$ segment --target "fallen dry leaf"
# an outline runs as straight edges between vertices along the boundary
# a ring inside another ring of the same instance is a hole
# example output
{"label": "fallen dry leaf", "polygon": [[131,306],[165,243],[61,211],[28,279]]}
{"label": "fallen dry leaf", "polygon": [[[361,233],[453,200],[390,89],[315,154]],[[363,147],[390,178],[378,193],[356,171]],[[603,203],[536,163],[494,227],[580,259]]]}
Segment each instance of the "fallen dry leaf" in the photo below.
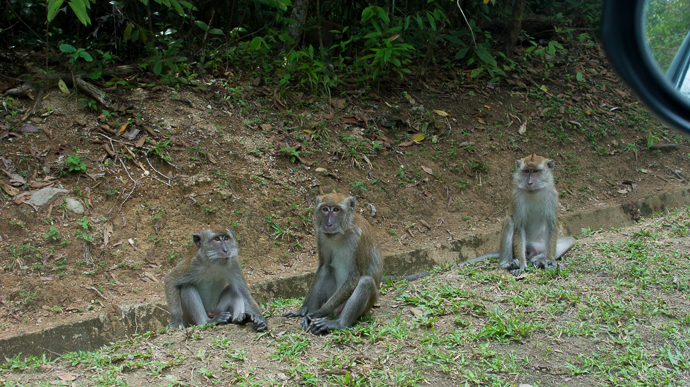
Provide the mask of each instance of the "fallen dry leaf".
{"label": "fallen dry leaf", "polygon": [[271,129],[272,127],[272,125],[268,124],[261,124],[259,125],[261,129],[267,131]]}
{"label": "fallen dry leaf", "polygon": [[432,175],[433,175],[433,173],[432,169],[429,168],[424,166],[421,166],[421,169],[424,170],[427,174]]}
{"label": "fallen dry leaf", "polygon": [[415,134],[412,138],[413,141],[416,142],[420,142],[424,140],[425,139],[425,135],[420,133],[419,134]]}
{"label": "fallen dry leaf", "polygon": [[159,282],[159,281],[155,276],[155,275],[149,272],[144,272],[145,276],[149,278],[154,282]]}
{"label": "fallen dry leaf", "polygon": [[57,373],[56,375],[60,380],[65,381],[73,381],[77,379],[80,375],[75,373],[65,372],[61,372],[63,373]]}
{"label": "fallen dry leaf", "polygon": [[5,191],[8,195],[13,197],[19,194],[20,192],[18,189],[13,187],[7,183],[3,181],[0,181],[0,188]]}
{"label": "fallen dry leaf", "polygon": [[413,307],[410,307],[410,311],[416,316],[420,316],[424,313],[421,310]]}
{"label": "fallen dry leaf", "polygon": [[524,121],[520,126],[518,130],[518,133],[521,135],[525,134],[526,130],[527,121]]}
{"label": "fallen dry leaf", "polygon": [[438,110],[433,110],[436,114],[442,117],[451,117],[451,115],[444,111]]}
{"label": "fallen dry leaf", "polygon": [[407,147],[415,144],[415,141],[407,141],[409,142],[405,142],[398,144],[398,146],[403,147]]}

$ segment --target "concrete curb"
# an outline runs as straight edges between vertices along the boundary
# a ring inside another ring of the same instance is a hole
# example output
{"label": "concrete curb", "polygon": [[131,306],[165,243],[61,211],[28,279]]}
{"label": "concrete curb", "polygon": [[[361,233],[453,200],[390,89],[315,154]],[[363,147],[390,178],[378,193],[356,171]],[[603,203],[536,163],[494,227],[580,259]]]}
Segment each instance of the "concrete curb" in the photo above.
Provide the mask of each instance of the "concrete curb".
{"label": "concrete curb", "polygon": [[[164,304],[149,303],[125,306],[111,305],[110,311],[88,319],[35,330],[0,340],[0,357],[5,358],[15,357],[17,354],[39,356],[44,353],[50,356],[55,356],[66,352],[95,350],[106,344],[124,339],[127,335],[160,329],[166,326],[169,317]],[[626,203],[561,217],[561,224],[566,235],[573,235],[581,233],[582,229],[591,228],[595,229],[628,226],[641,216],[645,216],[690,204],[690,188],[684,188]],[[462,239],[451,242],[391,255],[384,257],[385,274],[390,275],[402,275],[414,273],[445,263],[461,262],[498,248],[499,231],[478,235],[470,235]],[[252,293],[257,300],[269,300],[279,297],[287,298],[305,296],[313,277],[312,273],[274,280],[252,285]]]}

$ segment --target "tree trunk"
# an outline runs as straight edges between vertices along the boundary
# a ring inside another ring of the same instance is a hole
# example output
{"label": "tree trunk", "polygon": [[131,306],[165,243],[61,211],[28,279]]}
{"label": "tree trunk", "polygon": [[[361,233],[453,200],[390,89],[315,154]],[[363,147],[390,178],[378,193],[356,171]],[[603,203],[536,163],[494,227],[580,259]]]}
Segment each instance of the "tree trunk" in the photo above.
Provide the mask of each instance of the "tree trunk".
{"label": "tree trunk", "polygon": [[293,9],[291,14],[291,18],[297,23],[291,24],[288,28],[288,33],[291,38],[297,43],[299,39],[301,31],[303,30],[306,19],[309,4],[309,0],[293,0]]}
{"label": "tree trunk", "polygon": [[508,58],[512,58],[517,42],[520,32],[522,28],[523,13],[526,0],[514,0],[512,11],[512,19],[510,27],[506,34],[506,37],[504,41],[504,53]]}

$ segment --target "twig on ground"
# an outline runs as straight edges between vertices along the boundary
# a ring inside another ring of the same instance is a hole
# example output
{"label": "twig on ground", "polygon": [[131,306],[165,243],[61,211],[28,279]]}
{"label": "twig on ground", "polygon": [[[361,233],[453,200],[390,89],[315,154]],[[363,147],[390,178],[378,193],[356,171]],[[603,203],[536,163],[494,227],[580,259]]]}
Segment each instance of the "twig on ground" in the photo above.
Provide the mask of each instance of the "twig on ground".
{"label": "twig on ground", "polygon": [[153,166],[150,161],[148,157],[146,157],[147,162],[152,169],[153,170],[157,173],[169,181],[166,183],[162,181],[158,180],[162,183],[165,184],[170,187],[171,187],[171,178],[163,174],[157,170]]}
{"label": "twig on ground", "polygon": [[124,199],[119,208],[118,213],[121,212],[122,207],[127,200],[129,199],[136,188],[138,183],[133,179],[128,170],[123,160],[121,158],[120,161],[127,174],[129,178],[133,181],[134,185],[132,189],[125,199]]}

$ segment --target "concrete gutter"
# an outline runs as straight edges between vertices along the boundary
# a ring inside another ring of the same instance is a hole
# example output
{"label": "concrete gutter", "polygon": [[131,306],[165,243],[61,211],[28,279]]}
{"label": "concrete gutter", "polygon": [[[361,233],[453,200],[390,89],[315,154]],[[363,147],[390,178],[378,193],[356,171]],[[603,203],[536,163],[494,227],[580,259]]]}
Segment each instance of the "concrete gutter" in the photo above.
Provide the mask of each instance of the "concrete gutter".
{"label": "concrete gutter", "polygon": [[[169,317],[164,304],[149,303],[124,306],[111,305],[109,311],[89,319],[63,323],[55,326],[39,328],[32,332],[19,334],[0,340],[0,358],[14,358],[17,354],[39,356],[44,353],[54,357],[66,352],[94,350],[133,334],[156,330],[166,327]],[[632,225],[641,216],[647,216],[690,204],[690,188],[684,188],[631,202],[592,210],[561,217],[561,225],[566,236],[580,234],[584,228],[607,229]],[[498,248],[499,231],[477,235],[472,235],[451,242],[386,256],[384,261],[386,275],[403,275],[419,272],[440,264],[462,262]],[[279,297],[287,298],[304,296],[313,278],[313,273],[286,278],[251,285],[254,297],[259,300],[269,300]]]}

